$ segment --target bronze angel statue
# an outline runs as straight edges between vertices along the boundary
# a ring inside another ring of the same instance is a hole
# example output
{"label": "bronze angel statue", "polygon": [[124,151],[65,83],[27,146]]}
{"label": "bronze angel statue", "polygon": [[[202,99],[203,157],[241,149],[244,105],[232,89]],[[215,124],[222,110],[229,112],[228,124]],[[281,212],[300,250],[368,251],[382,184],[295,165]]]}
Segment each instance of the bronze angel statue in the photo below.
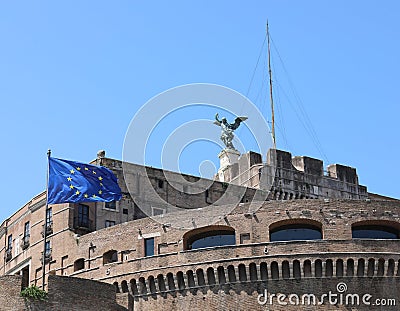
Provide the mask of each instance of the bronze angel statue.
{"label": "bronze angel statue", "polygon": [[234,123],[228,123],[226,118],[224,117],[220,120],[219,121],[219,117],[218,112],[215,116],[215,120],[214,123],[215,124],[221,127],[222,132],[221,133],[221,139],[225,145],[227,149],[237,150],[234,148],[232,141],[234,137],[233,131],[237,129],[242,121],[244,121],[248,119],[248,118],[243,116],[239,117],[236,118]]}

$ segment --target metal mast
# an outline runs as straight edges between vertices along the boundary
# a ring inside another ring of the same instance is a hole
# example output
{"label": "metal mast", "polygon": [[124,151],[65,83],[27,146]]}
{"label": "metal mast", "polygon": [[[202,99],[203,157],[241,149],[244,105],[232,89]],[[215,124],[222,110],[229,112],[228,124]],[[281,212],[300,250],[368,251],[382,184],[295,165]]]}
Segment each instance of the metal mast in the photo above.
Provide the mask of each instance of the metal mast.
{"label": "metal mast", "polygon": [[269,75],[270,95],[271,110],[272,118],[272,134],[273,144],[273,148],[276,149],[276,145],[275,128],[275,123],[274,108],[273,97],[272,78],[271,62],[270,57],[270,40],[269,31],[268,20],[267,23],[267,32],[268,52],[268,67]]}

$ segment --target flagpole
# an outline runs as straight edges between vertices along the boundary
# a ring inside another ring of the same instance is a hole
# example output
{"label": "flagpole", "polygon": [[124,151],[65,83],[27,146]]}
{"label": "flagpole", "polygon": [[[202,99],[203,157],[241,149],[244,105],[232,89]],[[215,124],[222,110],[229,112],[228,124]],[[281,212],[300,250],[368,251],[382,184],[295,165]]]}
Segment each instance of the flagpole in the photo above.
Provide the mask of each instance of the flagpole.
{"label": "flagpole", "polygon": [[43,230],[43,241],[44,245],[43,245],[42,266],[42,289],[45,290],[45,264],[46,252],[47,228],[47,221],[48,201],[48,195],[49,175],[49,163],[51,154],[51,150],[49,149],[48,148],[47,157],[47,166],[46,187],[46,199],[45,214]]}

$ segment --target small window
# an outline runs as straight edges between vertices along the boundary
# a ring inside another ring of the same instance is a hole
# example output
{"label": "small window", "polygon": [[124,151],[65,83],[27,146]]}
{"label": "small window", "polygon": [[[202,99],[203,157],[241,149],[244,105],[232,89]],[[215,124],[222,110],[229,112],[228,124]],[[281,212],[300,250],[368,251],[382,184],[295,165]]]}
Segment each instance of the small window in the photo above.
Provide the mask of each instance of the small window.
{"label": "small window", "polygon": [[145,246],[145,256],[154,256],[154,238],[149,238],[144,240]]}
{"label": "small window", "polygon": [[80,204],[78,206],[78,226],[80,227],[89,228],[89,207],[88,205]]}
{"label": "small window", "polygon": [[11,233],[8,237],[7,250],[11,250],[12,248],[12,237]]}
{"label": "small window", "polygon": [[45,254],[46,256],[50,256],[51,254],[51,246],[50,241],[46,241],[45,246]]}
{"label": "small window", "polygon": [[115,221],[107,220],[105,222],[105,227],[107,228],[115,225]]}
{"label": "small window", "polygon": [[160,208],[152,207],[152,216],[154,216],[163,215],[164,213],[164,209]]}
{"label": "small window", "polygon": [[249,243],[250,241],[250,233],[242,233],[244,234],[240,234],[240,244],[242,244]]}
{"label": "small window", "polygon": [[164,186],[164,181],[162,180],[158,180],[158,186],[161,190]]}
{"label": "small window", "polygon": [[106,202],[105,204],[105,208],[109,209],[116,210],[116,201],[112,201],[110,202]]}
{"label": "small window", "polygon": [[118,261],[118,252],[115,250],[111,250],[103,254],[103,264],[106,264],[116,262]]}
{"label": "small window", "polygon": [[124,208],[123,210],[123,214],[128,215],[128,209]]}
{"label": "small window", "polygon": [[24,237],[29,237],[30,235],[30,225],[29,221],[25,223],[24,228]]}
{"label": "small window", "polygon": [[52,224],[52,208],[48,208],[46,211],[46,224],[51,226]]}
{"label": "small window", "polygon": [[66,270],[67,270],[67,264],[66,264],[68,259],[68,255],[66,255],[62,257],[61,260],[61,275],[64,275]]}
{"label": "small window", "polygon": [[85,262],[84,258],[79,258],[81,259],[77,259],[74,263],[74,271],[76,271],[83,270],[84,268]]}

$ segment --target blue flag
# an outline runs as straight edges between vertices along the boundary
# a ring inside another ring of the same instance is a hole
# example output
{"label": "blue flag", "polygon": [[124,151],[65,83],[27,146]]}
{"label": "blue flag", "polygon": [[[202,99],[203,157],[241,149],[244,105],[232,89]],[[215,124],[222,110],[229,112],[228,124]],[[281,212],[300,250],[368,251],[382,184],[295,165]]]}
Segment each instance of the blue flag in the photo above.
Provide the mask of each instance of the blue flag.
{"label": "blue flag", "polygon": [[48,194],[48,204],[67,203],[92,202],[104,202],[117,201],[121,199],[121,191],[116,178],[112,171],[104,167],[87,164],[66,160],[53,158],[49,157],[49,171]]}

